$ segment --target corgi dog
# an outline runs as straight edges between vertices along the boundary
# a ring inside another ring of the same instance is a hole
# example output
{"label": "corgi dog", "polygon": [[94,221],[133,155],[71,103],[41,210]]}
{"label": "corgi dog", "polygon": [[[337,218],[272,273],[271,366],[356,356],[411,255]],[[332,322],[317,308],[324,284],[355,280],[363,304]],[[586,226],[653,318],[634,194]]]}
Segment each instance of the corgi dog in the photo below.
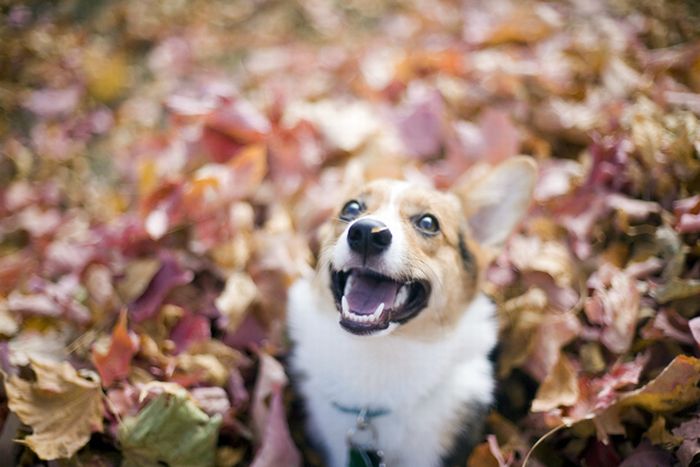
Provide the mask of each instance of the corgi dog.
{"label": "corgi dog", "polygon": [[290,371],[305,404],[309,437],[318,444],[329,467],[368,465],[395,467],[432,467],[457,464],[464,465],[471,446],[480,439],[484,416],[492,403],[495,383],[490,353],[497,343],[498,327],[494,304],[479,290],[487,267],[528,209],[536,177],[536,166],[531,158],[520,155],[470,177],[450,193],[395,180],[378,180],[370,182],[349,197],[321,230],[321,246],[315,275],[294,282],[288,297],[288,332],[294,348],[290,356]]}

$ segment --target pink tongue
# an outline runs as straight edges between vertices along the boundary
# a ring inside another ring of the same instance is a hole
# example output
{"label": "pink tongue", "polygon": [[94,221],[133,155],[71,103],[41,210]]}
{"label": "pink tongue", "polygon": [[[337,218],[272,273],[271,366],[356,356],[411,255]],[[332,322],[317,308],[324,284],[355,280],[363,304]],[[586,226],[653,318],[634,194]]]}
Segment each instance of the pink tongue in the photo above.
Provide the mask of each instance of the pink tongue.
{"label": "pink tongue", "polygon": [[350,310],[357,314],[365,315],[372,314],[380,303],[384,303],[386,308],[389,308],[394,302],[400,284],[390,280],[383,280],[370,276],[358,274],[353,274],[353,280],[350,290],[347,291],[346,297]]}

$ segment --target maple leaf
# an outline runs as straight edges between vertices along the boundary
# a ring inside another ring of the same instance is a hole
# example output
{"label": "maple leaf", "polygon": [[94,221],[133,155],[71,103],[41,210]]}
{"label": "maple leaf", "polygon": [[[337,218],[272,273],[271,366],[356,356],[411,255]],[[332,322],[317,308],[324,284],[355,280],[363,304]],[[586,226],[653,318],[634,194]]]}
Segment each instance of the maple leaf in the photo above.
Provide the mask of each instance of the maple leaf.
{"label": "maple leaf", "polygon": [[71,457],[88,442],[93,432],[101,432],[103,428],[103,397],[98,376],[93,373],[78,372],[67,362],[55,363],[32,359],[29,364],[36,377],[35,381],[28,381],[16,376],[9,376],[5,382],[9,408],[19,417],[22,422],[32,427],[33,433],[20,441],[34,451],[41,459],[48,460]]}

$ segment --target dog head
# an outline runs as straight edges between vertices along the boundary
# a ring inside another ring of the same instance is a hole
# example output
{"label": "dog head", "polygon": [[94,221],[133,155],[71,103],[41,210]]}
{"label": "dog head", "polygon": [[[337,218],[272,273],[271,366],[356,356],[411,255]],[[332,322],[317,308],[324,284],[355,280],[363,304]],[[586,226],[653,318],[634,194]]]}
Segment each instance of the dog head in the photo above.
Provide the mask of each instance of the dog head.
{"label": "dog head", "polygon": [[401,181],[379,180],[368,183],[344,201],[337,214],[324,228],[318,270],[321,286],[331,297],[342,328],[356,335],[399,333],[428,335],[454,323],[466,309],[478,291],[483,271],[518,223],[528,207],[535,180],[535,164],[529,157],[514,158],[478,176],[473,176],[453,192],[442,192]]}

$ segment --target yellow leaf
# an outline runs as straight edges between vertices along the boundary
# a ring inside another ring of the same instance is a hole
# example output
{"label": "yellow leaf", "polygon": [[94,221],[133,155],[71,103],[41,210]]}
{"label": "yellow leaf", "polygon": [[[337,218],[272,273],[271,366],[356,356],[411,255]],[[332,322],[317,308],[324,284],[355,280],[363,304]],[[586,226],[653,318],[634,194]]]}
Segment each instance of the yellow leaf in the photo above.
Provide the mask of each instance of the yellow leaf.
{"label": "yellow leaf", "polygon": [[70,457],[88,442],[93,432],[101,432],[103,428],[103,414],[102,393],[98,376],[92,372],[90,378],[83,377],[67,362],[58,363],[35,360],[30,360],[31,367],[36,376],[36,381],[28,381],[16,376],[9,376],[5,383],[9,407],[22,421],[33,429],[33,433],[20,441],[32,449],[41,459],[48,460]]}
{"label": "yellow leaf", "polygon": [[84,65],[85,74],[87,81],[87,86],[90,94],[98,100],[106,102],[117,98],[121,93],[127,83],[128,75],[128,66],[124,55],[104,52],[96,50],[86,54]]}
{"label": "yellow leaf", "polygon": [[666,447],[677,447],[683,440],[681,437],[672,435],[666,428],[666,419],[662,416],[657,416],[653,421],[651,425],[643,435],[654,444]]}
{"label": "yellow leaf", "polygon": [[138,191],[141,196],[144,197],[151,193],[156,187],[159,178],[157,165],[153,159],[146,159],[140,163],[137,173],[138,175]]}
{"label": "yellow leaf", "polygon": [[686,355],[679,355],[653,380],[644,386],[624,396],[619,402],[625,406],[635,405],[652,412],[674,412],[697,403],[700,399],[700,389],[697,385],[700,381],[700,360]]}

